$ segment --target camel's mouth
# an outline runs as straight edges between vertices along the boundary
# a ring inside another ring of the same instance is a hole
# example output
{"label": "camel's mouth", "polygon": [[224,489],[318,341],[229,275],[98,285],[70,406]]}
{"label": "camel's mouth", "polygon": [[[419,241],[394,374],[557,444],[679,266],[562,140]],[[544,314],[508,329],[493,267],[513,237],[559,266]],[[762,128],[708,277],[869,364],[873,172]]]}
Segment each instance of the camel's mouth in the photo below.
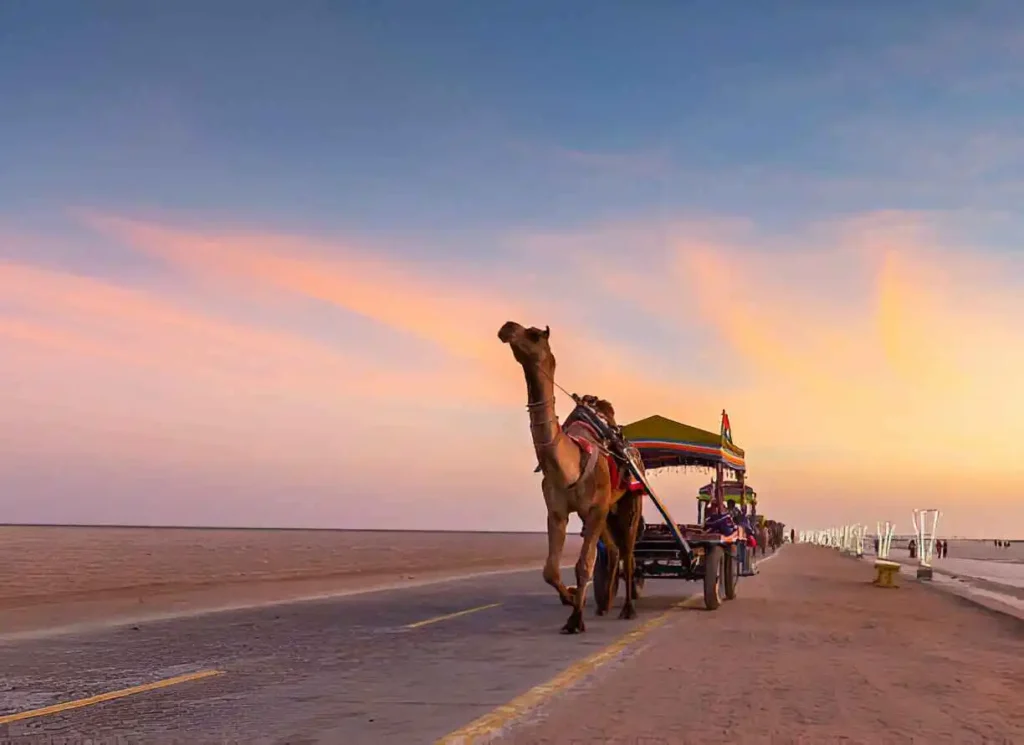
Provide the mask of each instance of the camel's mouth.
{"label": "camel's mouth", "polygon": [[498,338],[503,343],[509,343],[524,328],[521,325],[512,321],[507,321],[498,332]]}

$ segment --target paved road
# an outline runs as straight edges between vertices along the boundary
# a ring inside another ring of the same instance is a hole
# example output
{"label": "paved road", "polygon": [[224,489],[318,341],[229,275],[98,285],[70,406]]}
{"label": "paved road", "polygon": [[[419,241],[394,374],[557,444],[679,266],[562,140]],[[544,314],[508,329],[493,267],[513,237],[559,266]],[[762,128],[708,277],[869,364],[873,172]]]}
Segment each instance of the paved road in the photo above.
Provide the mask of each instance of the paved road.
{"label": "paved road", "polygon": [[[696,584],[676,581],[650,582],[636,622],[594,618],[589,607],[587,634],[569,637],[557,633],[567,614],[535,570],[404,589],[156,622],[44,639],[0,642],[0,716],[33,710],[203,670],[218,670],[223,674],[45,716],[0,725],[0,742],[47,742],[51,738],[124,738],[120,742],[187,742],[400,744],[430,743],[552,677],[577,660],[589,656],[655,614],[699,589]],[[496,603],[500,605],[410,628],[413,623]]]}

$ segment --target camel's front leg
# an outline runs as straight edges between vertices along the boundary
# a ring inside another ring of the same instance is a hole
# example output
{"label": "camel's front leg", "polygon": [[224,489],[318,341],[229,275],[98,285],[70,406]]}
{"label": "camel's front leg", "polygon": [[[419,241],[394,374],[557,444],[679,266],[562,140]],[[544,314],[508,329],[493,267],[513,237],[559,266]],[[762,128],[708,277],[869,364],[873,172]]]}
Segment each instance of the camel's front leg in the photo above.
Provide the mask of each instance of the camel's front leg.
{"label": "camel's front leg", "polygon": [[576,567],[577,586],[573,598],[573,610],[562,631],[571,634],[585,631],[583,612],[588,586],[592,580],[597,551],[597,541],[603,532],[608,511],[606,506],[598,504],[592,506],[583,518],[584,526],[583,543]]}
{"label": "camel's front leg", "polygon": [[565,542],[568,520],[568,515],[549,511],[547,521],[548,553],[543,572],[544,581],[556,589],[563,605],[569,606],[573,604],[573,597],[562,581],[560,564]]}

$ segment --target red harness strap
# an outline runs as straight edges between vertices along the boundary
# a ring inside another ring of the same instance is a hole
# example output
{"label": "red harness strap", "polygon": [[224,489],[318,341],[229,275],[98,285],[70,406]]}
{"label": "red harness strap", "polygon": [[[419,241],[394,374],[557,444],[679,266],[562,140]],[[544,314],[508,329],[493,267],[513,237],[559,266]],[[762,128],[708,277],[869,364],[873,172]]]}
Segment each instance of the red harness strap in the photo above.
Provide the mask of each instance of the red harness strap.
{"label": "red harness strap", "polygon": [[588,457],[593,453],[594,445],[591,441],[584,437],[573,434],[566,434]]}
{"label": "red harness strap", "polygon": [[[591,439],[570,432],[578,427],[590,435],[594,441],[599,439],[598,433],[589,423],[582,421],[574,421],[566,429],[566,433],[584,452],[587,460],[597,447]],[[609,470],[610,480],[613,489],[618,489],[625,475],[620,469],[617,459],[613,456],[602,451],[602,455],[606,458]],[[644,486],[630,474],[625,487],[630,493],[640,493],[644,491]]]}
{"label": "red harness strap", "polygon": [[610,455],[605,455],[609,470],[610,482],[613,490],[617,488],[620,483],[620,474],[618,465],[616,459]]}

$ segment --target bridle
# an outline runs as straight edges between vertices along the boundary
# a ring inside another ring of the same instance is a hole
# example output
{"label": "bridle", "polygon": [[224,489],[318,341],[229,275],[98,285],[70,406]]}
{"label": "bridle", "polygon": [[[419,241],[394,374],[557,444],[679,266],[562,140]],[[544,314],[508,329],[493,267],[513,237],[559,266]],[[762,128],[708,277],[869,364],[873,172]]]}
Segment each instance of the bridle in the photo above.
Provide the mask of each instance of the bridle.
{"label": "bridle", "polygon": [[[558,421],[557,415],[554,415],[554,410],[555,397],[553,396],[548,399],[534,402],[528,402],[526,408],[530,415],[530,421],[531,437],[534,441],[535,447],[539,449],[551,447],[556,442],[561,431]],[[532,432],[541,427],[547,427],[553,424],[556,425],[555,434],[550,440],[542,443],[537,443],[536,439],[532,437]],[[548,406],[551,406],[552,417],[541,421],[535,421],[535,412],[539,411]]]}

